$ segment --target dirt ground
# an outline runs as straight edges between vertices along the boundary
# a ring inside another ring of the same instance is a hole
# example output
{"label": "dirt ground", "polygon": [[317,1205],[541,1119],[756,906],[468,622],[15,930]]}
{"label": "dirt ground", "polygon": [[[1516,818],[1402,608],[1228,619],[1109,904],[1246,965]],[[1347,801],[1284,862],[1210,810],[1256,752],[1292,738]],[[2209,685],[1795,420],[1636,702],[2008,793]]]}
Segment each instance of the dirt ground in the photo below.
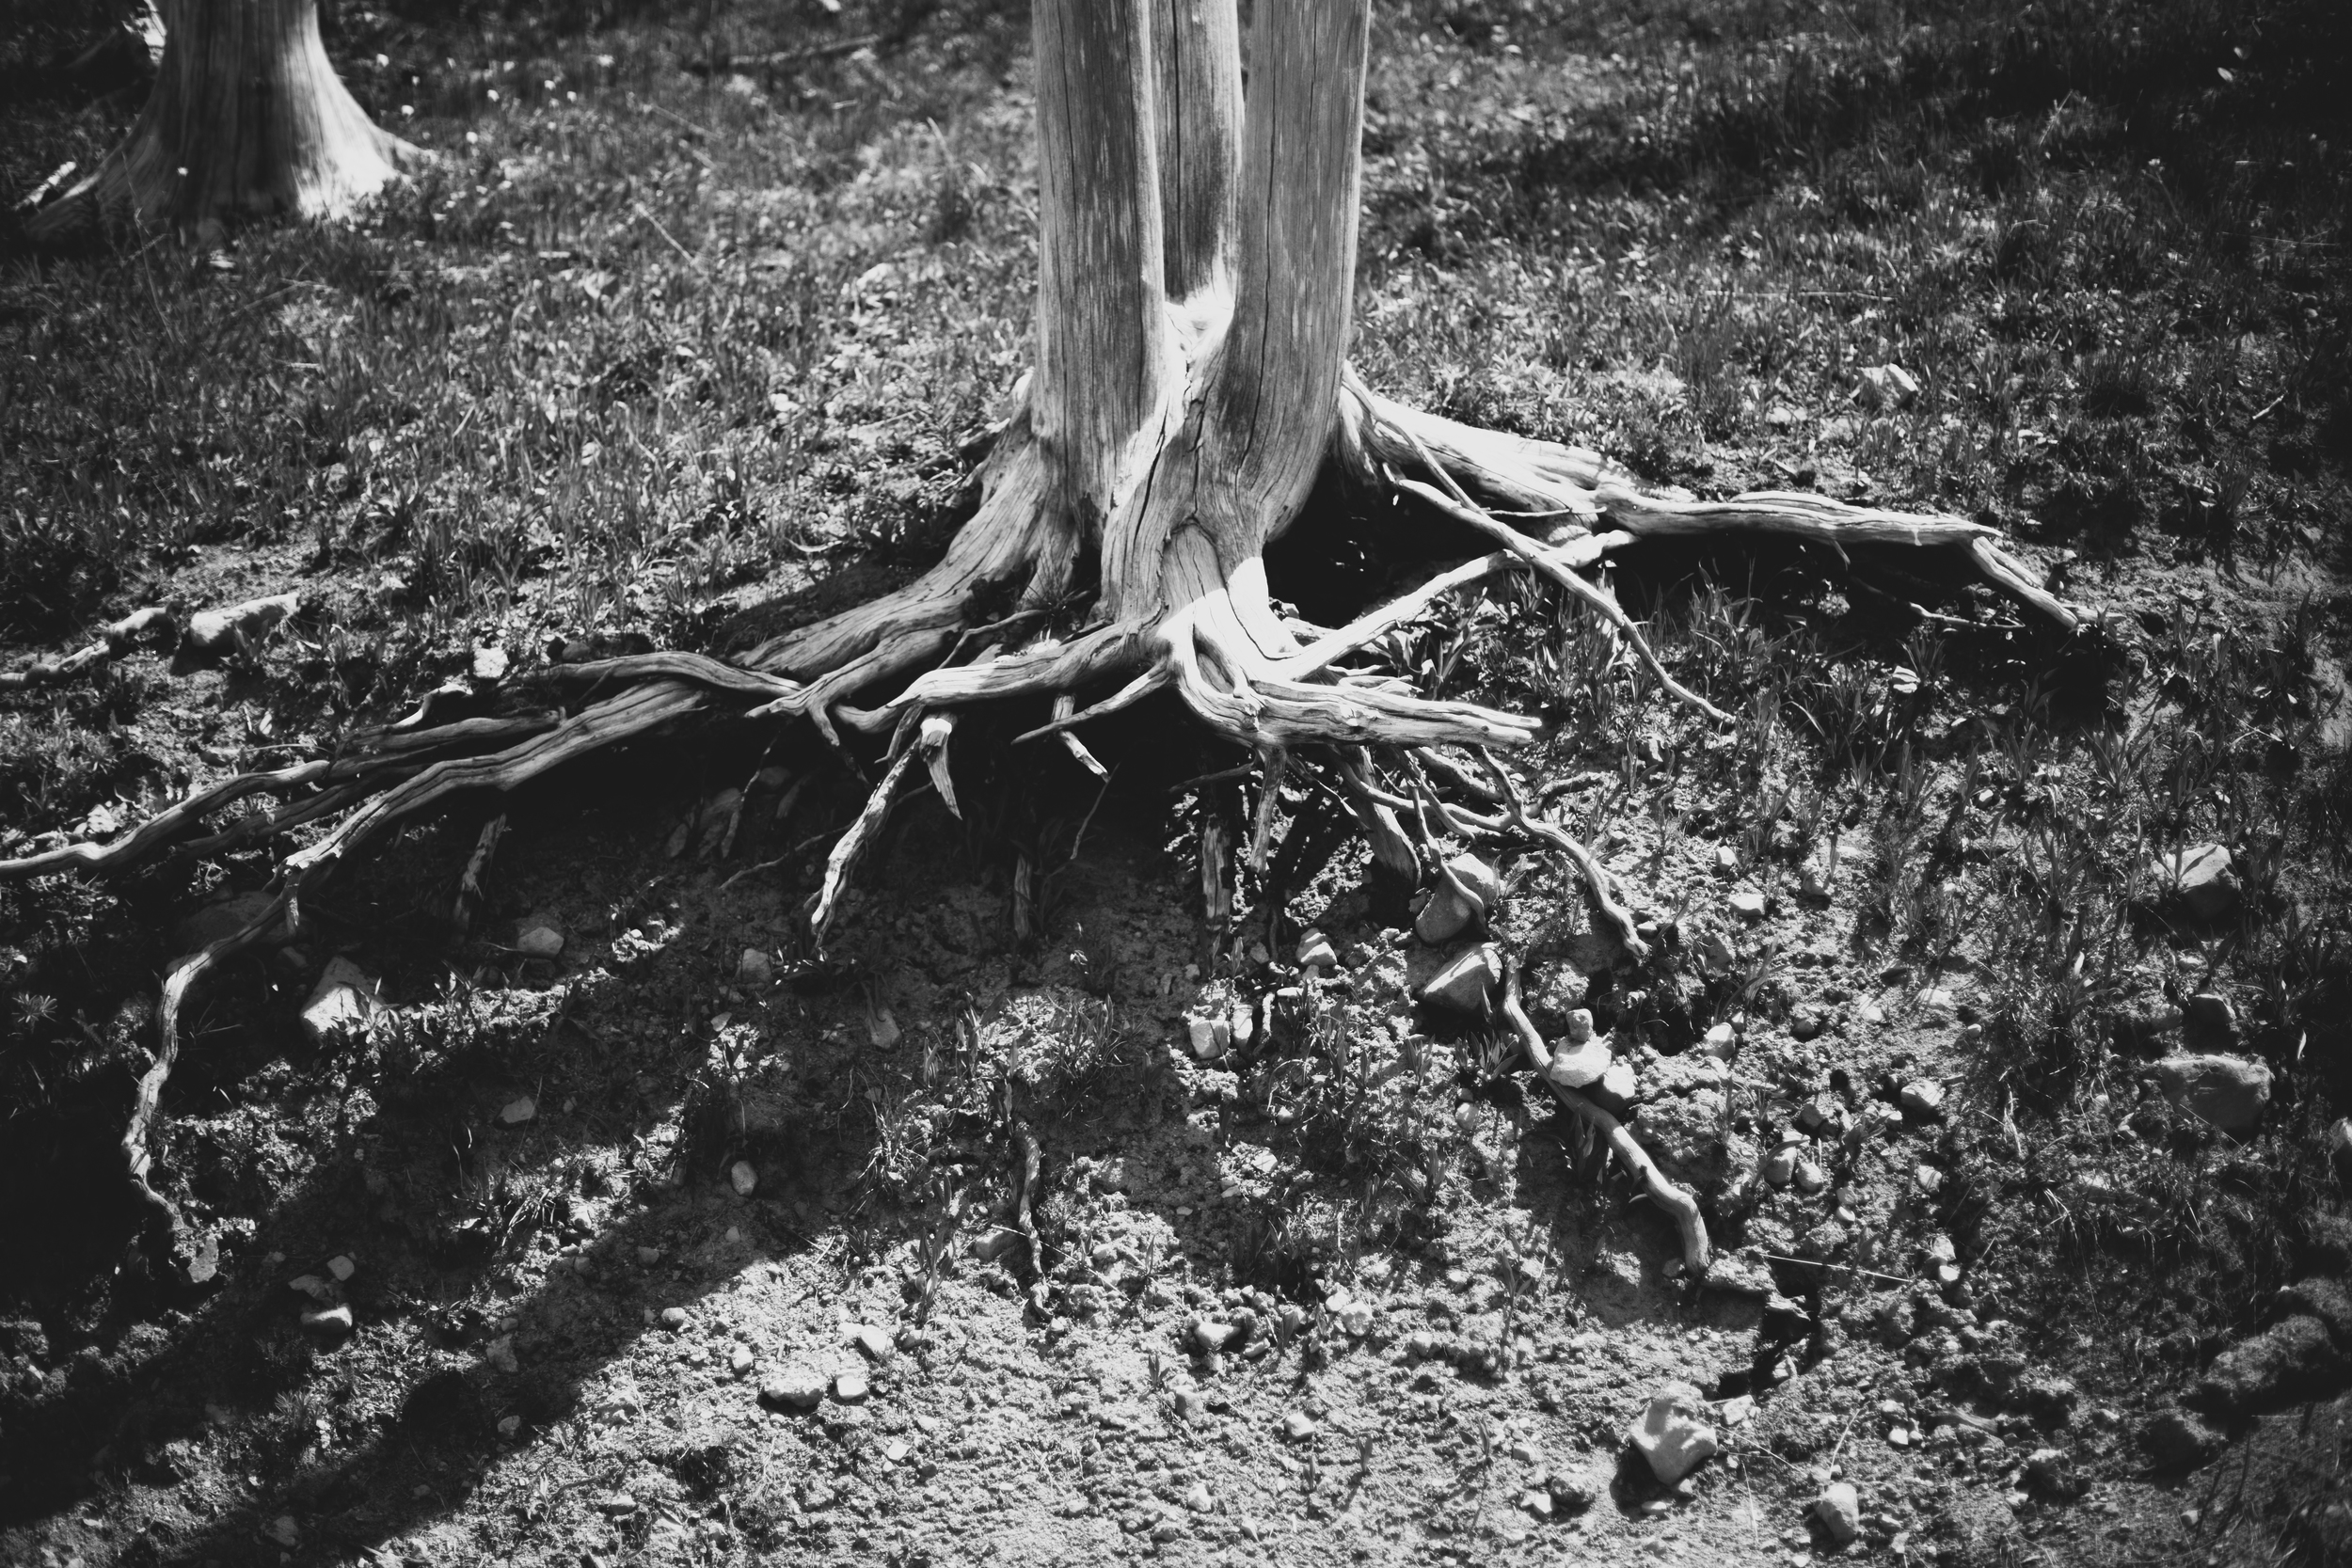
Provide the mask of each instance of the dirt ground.
{"label": "dirt ground", "polygon": [[[1595,927],[1572,867],[1523,841],[1447,845],[1493,862],[1506,889],[1485,926],[1438,945],[1327,793],[1294,777],[1265,875],[1235,873],[1235,913],[1203,913],[1202,830],[1251,821],[1261,784],[1171,707],[1139,709],[1087,732],[1109,777],[1013,736],[1024,717],[974,715],[957,736],[958,814],[929,787],[906,800],[819,962],[803,912],[867,780],[797,736],[744,726],[640,748],[595,775],[409,830],[330,890],[301,935],[209,982],[154,1141],[161,1183],[190,1228],[191,1278],[158,1270],[139,1245],[119,1154],[129,1088],[152,1048],[154,980],[266,882],[270,853],[231,847],[103,890],[64,877],[3,889],[6,1231],[0,1231],[0,1563],[1810,1562],[1838,1555],[1951,1565],[2352,1560],[2352,1169],[2329,1140],[2352,1101],[2342,277],[2284,245],[2249,294],[2269,315],[2200,318],[2193,265],[2126,297],[2095,285],[2132,224],[2055,176],[2026,219],[1842,217],[1856,248],[1979,269],[1969,309],[2122,324],[2152,299],[2195,327],[2144,363],[2028,361],[1984,371],[2057,379],[1875,411],[1854,372],[1899,352],[1931,375],[1938,310],[1836,319],[1840,348],[1803,372],[1665,312],[1731,232],[1657,171],[1594,170],[1549,147],[1616,233],[1603,274],[1545,261],[1538,237],[1569,208],[1501,196],[1552,167],[1492,140],[1581,116],[1629,146],[1650,82],[1668,118],[1677,61],[1781,22],[1550,32],[1541,8],[1423,8],[1379,35],[1360,363],[1460,415],[1630,451],[1648,479],[1934,499],[1967,484],[1973,512],[2112,619],[2067,647],[1895,562],[1634,558],[1619,580],[1663,653],[1742,721],[1715,733],[1661,698],[1621,646],[1530,592],[1411,628],[1399,668],[1548,721],[1515,767],[1655,922],[1654,957],[1637,964]],[[1025,121],[1018,19],[957,16],[787,90],[681,69],[708,40],[635,21],[546,51],[617,50],[591,103],[685,114],[701,135],[604,149],[614,230],[560,246],[499,235],[541,221],[535,176],[437,191],[441,238],[398,213],[346,241],[246,242],[190,312],[281,306],[278,273],[336,279],[301,352],[383,356],[331,467],[297,427],[190,462],[191,485],[247,486],[109,578],[12,576],[4,667],[75,643],[60,627],[167,595],[200,605],[300,590],[287,631],[217,668],[146,650],[74,692],[5,692],[5,855],[111,834],[182,788],[267,759],[326,755],[355,720],[395,718],[437,685],[488,706],[511,695],[475,651],[519,673],[593,631],[721,650],[905,572],[952,515],[956,437],[1010,373]],[[465,431],[453,410],[384,412],[394,352],[356,346],[375,311],[483,348],[446,377],[529,447],[532,352],[612,421],[541,478],[570,502],[670,451],[697,519],[581,567],[547,518],[453,497],[515,477],[423,475]],[[800,342],[762,372],[660,346],[707,301],[627,213],[644,160],[701,161],[690,211],[734,211],[731,179],[800,204]],[[1580,1007],[1631,1076],[1604,1089],[1645,1148],[1692,1186],[1719,1254],[1703,1279],[1670,1225],[1573,1125],[1495,1021],[1427,1004],[1420,989],[1464,950],[1510,954],[1545,1037]],[[1320,496],[1276,592],[1327,611],[1448,556]],[[432,77],[439,22],[346,19],[385,44],[446,146],[520,112],[493,90],[499,36]],[[654,277],[592,351],[472,330]],[[2260,1066],[2260,1114],[2220,1126],[2160,1065],[2187,1053]],[[1661,1396],[1705,1423],[1715,1454],[1674,1486],[1627,1434]],[[139,275],[15,275],[12,298],[101,323]],[[1743,201],[1870,206],[1881,188],[1838,166],[1771,169]],[[358,1026],[318,1038],[300,1021],[331,959],[355,963],[372,994]],[[2236,870],[2225,910],[2165,887],[2164,863],[2208,843]],[[2067,166],[2085,188],[2132,192],[2143,149],[2121,132]],[[1552,306],[1636,324],[1554,356],[1536,341]],[[1934,145],[1914,208],[1931,212],[1982,144]],[[761,373],[821,435],[744,427]],[[2207,328],[2243,373],[2194,408]],[[459,874],[495,813],[502,834],[477,900]],[[540,154],[580,132],[548,76]],[[789,177],[750,160],[762,137],[807,137]],[[1816,1504],[1835,1481],[1855,1492],[1850,1540]],[[1865,142],[1872,179],[1901,184],[1902,159]],[[1194,1020],[1223,1021],[1229,1043],[1194,1049]]]}

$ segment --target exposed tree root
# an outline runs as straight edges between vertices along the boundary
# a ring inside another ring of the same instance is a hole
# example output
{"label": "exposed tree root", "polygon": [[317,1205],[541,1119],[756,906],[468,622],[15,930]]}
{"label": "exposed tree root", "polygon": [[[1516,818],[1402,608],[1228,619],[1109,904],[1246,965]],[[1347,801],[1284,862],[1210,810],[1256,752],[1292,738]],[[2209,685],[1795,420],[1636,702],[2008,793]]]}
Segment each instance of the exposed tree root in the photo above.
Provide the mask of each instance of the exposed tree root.
{"label": "exposed tree root", "polygon": [[52,659],[36,659],[20,671],[0,672],[0,691],[60,684],[90,673],[133,651],[143,641],[169,643],[177,632],[178,621],[168,608],[150,606],[99,629],[97,640],[72,654]]}
{"label": "exposed tree root", "polygon": [[1549,1076],[1550,1053],[1522,1006],[1517,960],[1506,959],[1502,1011],[1519,1037],[1530,1066],[1565,1109],[1594,1130],[1641,1185],[1646,1196],[1674,1220],[1681,1235],[1684,1263],[1693,1278],[1706,1278],[1710,1261],[1709,1240],[1694,1196],[1665,1178],[1620,1120],[1581,1093],[1554,1082]]}

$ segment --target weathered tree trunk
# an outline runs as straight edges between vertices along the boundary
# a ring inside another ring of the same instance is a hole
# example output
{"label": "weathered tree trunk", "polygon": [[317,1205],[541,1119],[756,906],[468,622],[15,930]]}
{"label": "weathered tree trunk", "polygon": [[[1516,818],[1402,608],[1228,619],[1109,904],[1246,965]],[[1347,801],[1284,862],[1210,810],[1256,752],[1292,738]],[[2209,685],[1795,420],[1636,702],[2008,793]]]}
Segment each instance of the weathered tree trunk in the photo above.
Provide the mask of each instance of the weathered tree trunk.
{"label": "weathered tree trunk", "polygon": [[[1533,721],[1474,705],[1424,699],[1368,653],[1382,635],[1504,571],[1537,572],[1606,618],[1661,677],[1668,673],[1593,570],[1613,551],[1645,538],[1771,532],[1825,543],[1912,546],[2070,634],[2082,620],[2000,549],[1991,530],[1953,517],[1912,517],[1781,492],[1692,503],[1643,496],[1596,452],[1471,428],[1389,402],[1347,370],[1369,0],[1257,0],[1245,94],[1235,0],[1034,0],[1041,190],[1037,357],[979,474],[981,503],[935,567],[899,591],[772,639],[732,663],[669,652],[539,673],[538,684],[578,683],[571,708],[358,736],[335,759],[218,782],[110,845],[78,844],[0,863],[0,878],[132,868],[170,850],[253,841],[333,816],[334,827],[285,860],[280,896],[251,927],[179,963],[165,981],[160,1049],[124,1143],[133,1181],[168,1232],[177,1219],[147,1181],[146,1126],[177,1050],[180,1000],[212,965],[301,924],[303,892],[386,829],[469,790],[508,791],[555,768],[708,714],[811,721],[831,743],[889,733],[889,766],[834,850],[811,914],[818,948],[849,875],[918,758],[943,782],[956,710],[984,698],[1051,698],[1053,734],[1085,757],[1074,725],[1168,688],[1212,731],[1257,752],[1266,773],[1252,860],[1261,861],[1282,771],[1295,755],[1324,770],[1391,870],[1442,875],[1431,833],[1519,837],[1563,854],[1586,880],[1597,924],[1636,958],[1644,943],[1608,873],[1562,827],[1531,815],[1518,784],[1487,752],[1533,739]],[[166,80],[112,178],[176,222],[259,201],[315,211],[379,181],[396,146],[368,125],[325,68],[309,0],[178,0],[213,31],[173,29]],[[1267,595],[1263,548],[1291,524],[1327,463],[1502,546],[1333,630],[1291,621]],[[206,816],[258,792],[289,798],[278,813],[201,838]],[[214,158],[167,181],[156,170],[201,143]],[[1668,676],[1662,689],[1719,722],[1726,716]],[[226,64],[272,61],[247,93]],[[1683,1216],[1692,1263],[1706,1265],[1694,1208]]]}
{"label": "weathered tree trunk", "polygon": [[374,125],[338,79],[320,40],[316,0],[163,0],[164,53],[156,83],[130,135],[94,172],[26,220],[25,233],[34,243],[52,244],[166,227],[208,238],[222,227],[247,219],[288,214],[314,218],[338,217],[383,186],[415,150]]}

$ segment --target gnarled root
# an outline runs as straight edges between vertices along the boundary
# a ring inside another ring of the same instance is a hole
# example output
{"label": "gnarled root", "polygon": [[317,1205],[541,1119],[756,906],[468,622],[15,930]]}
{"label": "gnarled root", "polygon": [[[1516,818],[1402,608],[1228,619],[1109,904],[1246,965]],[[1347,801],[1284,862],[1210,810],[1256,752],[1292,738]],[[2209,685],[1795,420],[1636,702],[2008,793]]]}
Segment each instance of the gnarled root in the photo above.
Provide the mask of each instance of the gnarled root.
{"label": "gnarled root", "polygon": [[1506,959],[1502,1011],[1519,1037],[1530,1066],[1563,1106],[1600,1134],[1621,1164],[1641,1183],[1646,1196],[1674,1220],[1681,1235],[1684,1263],[1693,1278],[1705,1278],[1708,1269],[1711,1248],[1695,1196],[1664,1177],[1632,1135],[1616,1117],[1581,1094],[1553,1081],[1549,1075],[1550,1053],[1523,1008],[1517,959]]}

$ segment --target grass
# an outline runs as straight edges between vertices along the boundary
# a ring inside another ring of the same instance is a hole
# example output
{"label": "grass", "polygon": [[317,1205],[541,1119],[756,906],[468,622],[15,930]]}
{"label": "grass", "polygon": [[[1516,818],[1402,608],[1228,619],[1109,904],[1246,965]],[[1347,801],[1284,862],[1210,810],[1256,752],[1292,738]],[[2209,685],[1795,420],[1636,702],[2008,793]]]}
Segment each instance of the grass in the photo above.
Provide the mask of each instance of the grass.
{"label": "grass", "polygon": [[[1610,781],[1562,804],[1579,829],[1622,824],[1654,866],[1707,838],[1781,900],[1831,844],[1863,855],[1867,964],[1912,982],[1963,958],[1985,982],[1979,1119],[1953,1128],[1948,1220],[1970,1257],[1995,1257],[2051,1322],[2131,1284],[2148,1330],[2242,1328],[2295,1267],[2297,1217],[2332,1186],[2320,1129],[2352,1101],[2352,770],[2340,738],[2352,404],[2352,62],[2319,0],[2082,0],[1994,12],[1952,0],[1558,6],[1429,3],[1384,8],[1375,23],[1356,360],[1375,386],[1460,418],[1579,441],[1696,495],[1790,486],[1996,521],[2045,550],[2071,594],[2126,611],[2117,636],[2070,657],[1902,562],[1746,551],[1628,560],[1617,581],[1681,676],[1741,717],[1731,745],[1692,728],[1605,628],[1514,588],[1471,615],[1400,633],[1396,662],[1433,688],[1538,711],[1555,726],[1541,771]],[[254,230],[217,271],[161,240],[102,257],[8,260],[0,275],[0,647],[50,648],[155,597],[227,595],[255,574],[317,590],[316,614],[225,684],[213,745],[319,747],[465,669],[473,646],[636,631],[665,646],[724,649],[787,614],[872,591],[932,560],[961,513],[962,446],[1026,362],[1034,197],[1022,14],[980,5],[720,9],[669,23],[622,8],[336,10],[328,46],[373,113],[438,156],[419,179],[350,228]],[[1236,1245],[1244,1276],[1293,1285],[1334,1232],[1410,1237],[1485,1178],[1441,1089],[1486,1094],[1492,1083],[1372,1082],[1342,1015],[1307,1013],[1261,1107],[1312,1181],[1271,1189]],[[126,895],[0,888],[8,1125],[21,1129],[119,1091],[135,1062],[141,948],[82,956],[259,863],[227,858]],[[1140,1070],[1146,1047],[1108,1002],[1069,990],[932,1050],[922,1082],[869,1100],[875,1191],[911,1194],[933,1142],[987,1124],[1009,1083],[1048,1110]],[[186,761],[139,722],[183,689],[137,669],[75,689],[0,697],[0,849],[160,800]],[[2280,1072],[2279,1126],[2249,1156],[2137,1099],[2113,1019],[2216,985],[2239,1002],[2246,1048]],[[1697,960],[1704,888],[1651,911],[1688,926],[1678,958],[1596,1004],[1633,1037],[1677,1050],[1719,1020],[1786,1022],[1795,956],[1747,949],[1718,970]],[[70,29],[49,20],[1,49],[0,182],[17,190],[119,135],[131,106],[47,96],[36,64]],[[1278,594],[1364,599],[1459,542],[1378,524],[1394,551],[1276,557]],[[2238,918],[2190,930],[2151,904],[2153,857],[2207,840],[2230,845],[2248,881]],[[1057,867],[1076,834],[1005,786],[977,809],[1038,866]],[[772,71],[715,64],[871,31],[881,47]],[[384,1049],[421,1061],[468,1033],[455,1002]],[[1860,372],[1892,363],[1919,378],[1913,402],[1873,405]],[[2075,1178],[2092,1164],[2147,1208],[2087,1210]],[[694,1092],[716,1114],[744,1090],[723,1054]],[[1329,849],[1301,838],[1285,869],[1311,882]]]}

